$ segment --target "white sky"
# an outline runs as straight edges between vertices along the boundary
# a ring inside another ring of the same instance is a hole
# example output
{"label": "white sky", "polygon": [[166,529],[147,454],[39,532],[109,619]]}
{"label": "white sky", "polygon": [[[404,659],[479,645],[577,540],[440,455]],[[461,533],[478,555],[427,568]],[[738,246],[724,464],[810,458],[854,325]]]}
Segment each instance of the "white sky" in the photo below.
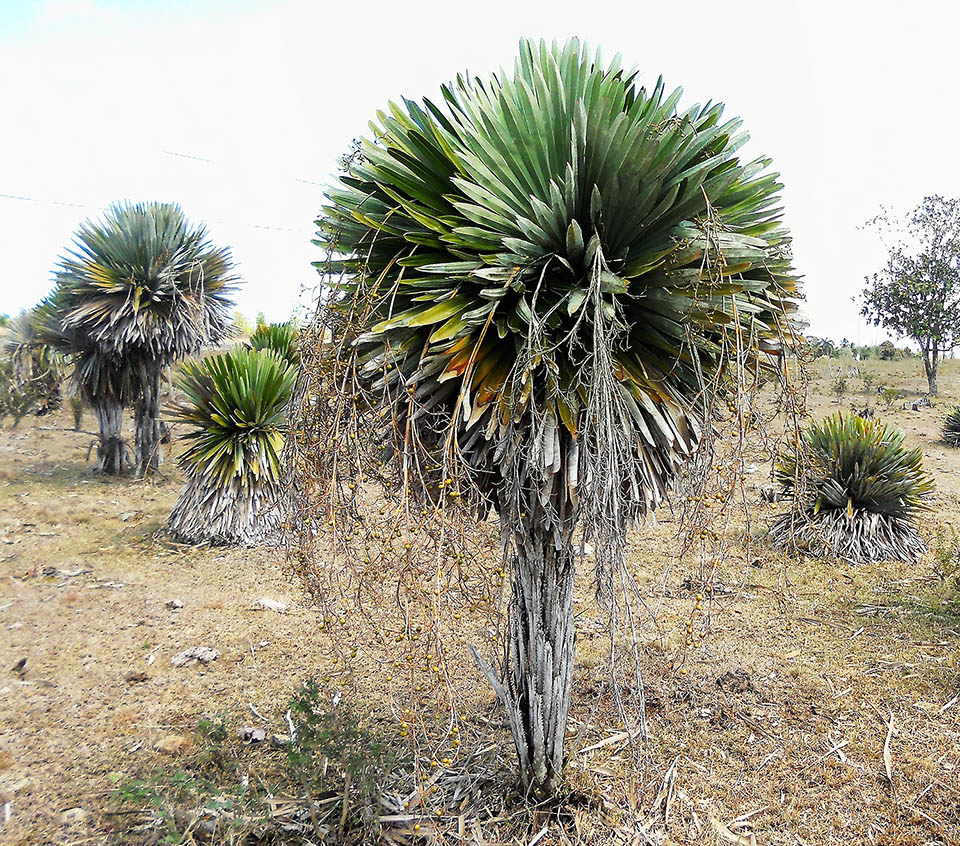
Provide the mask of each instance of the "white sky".
{"label": "white sky", "polygon": [[281,320],[291,315],[304,285],[315,285],[318,250],[310,244],[324,184],[341,154],[389,98],[435,96],[440,84],[465,69],[482,76],[512,63],[518,37],[583,38],[638,65],[644,78],[686,88],[685,103],[713,99],[727,103],[727,116],[740,115],[753,136],[747,154],[770,154],[785,183],[786,219],[795,237],[795,265],[804,276],[810,332],[867,343],[886,336],[862,323],[853,300],[865,276],[882,265],[884,251],[874,235],[857,228],[884,204],[905,212],[929,192],[960,196],[960,111],[956,106],[960,7],[944,0],[904,2],[683,2],[441,2],[335,3],[289,0],[0,0],[0,193],[31,200],[0,198],[0,312],[14,313],[37,302],[51,288],[51,270],[80,222],[118,199],[179,201],[191,219],[206,221],[216,243],[231,246],[246,283],[236,299],[241,312]]}

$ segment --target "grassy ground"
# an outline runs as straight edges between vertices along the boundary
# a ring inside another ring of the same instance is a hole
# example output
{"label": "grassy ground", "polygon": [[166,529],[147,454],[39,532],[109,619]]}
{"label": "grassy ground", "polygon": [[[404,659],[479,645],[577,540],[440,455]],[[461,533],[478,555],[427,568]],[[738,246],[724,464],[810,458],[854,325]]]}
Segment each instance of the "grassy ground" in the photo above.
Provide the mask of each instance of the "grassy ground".
{"label": "grassy ground", "polygon": [[[189,814],[215,799],[266,837],[300,843],[305,830],[370,832],[371,817],[387,814],[383,836],[398,842],[645,842],[694,843],[823,844],[960,844],[960,605],[946,572],[960,563],[949,532],[960,519],[960,452],[939,441],[940,419],[960,397],[960,368],[947,361],[937,407],[911,412],[864,395],[855,377],[839,405],[830,394],[831,378],[823,362],[814,365],[810,412],[815,416],[869,400],[882,416],[905,429],[909,443],[922,445],[937,483],[935,507],[922,524],[931,552],[919,565],[883,564],[859,567],[783,560],[761,545],[720,562],[720,588],[707,601],[714,631],[695,648],[684,647],[684,629],[696,602],[691,562],[675,562],[664,581],[676,526],[667,521],[638,535],[631,546],[638,579],[658,618],[644,637],[643,662],[652,739],[636,769],[606,682],[605,646],[588,610],[580,617],[570,776],[577,798],[563,815],[524,813],[508,800],[511,757],[501,712],[460,649],[453,650],[458,687],[463,691],[462,743],[448,744],[427,785],[415,783],[407,765],[415,754],[399,728],[407,701],[385,681],[385,671],[371,666],[348,695],[350,710],[326,718],[314,743],[330,766],[322,771],[269,743],[269,734],[289,734],[285,710],[308,677],[336,678],[329,635],[276,551],[190,549],[170,543],[160,531],[183,481],[176,470],[156,482],[106,481],[91,476],[86,458],[92,435],[69,431],[68,415],[28,420],[0,435],[0,843],[173,843],[187,825],[199,841],[208,830]],[[372,787],[354,800],[349,821],[334,813],[347,771],[356,784],[370,776],[370,760],[390,770],[392,780],[376,814]],[[922,387],[919,361],[865,363],[879,383],[914,392]],[[747,487],[761,526],[781,507],[757,503],[767,469],[760,455]],[[210,646],[221,654],[207,665],[172,666],[171,657],[191,646]],[[319,820],[306,819],[295,801],[304,784],[320,799]],[[236,734],[244,727],[265,728],[268,739],[252,745]],[[591,608],[585,585],[577,610]],[[285,604],[281,611],[259,603],[264,598]],[[477,634],[464,625],[461,647]]]}

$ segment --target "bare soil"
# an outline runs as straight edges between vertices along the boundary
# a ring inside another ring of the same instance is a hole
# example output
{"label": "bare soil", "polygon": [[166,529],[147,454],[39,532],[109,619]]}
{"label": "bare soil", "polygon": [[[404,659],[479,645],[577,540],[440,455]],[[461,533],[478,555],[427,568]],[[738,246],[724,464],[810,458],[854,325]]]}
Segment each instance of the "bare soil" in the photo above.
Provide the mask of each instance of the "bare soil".
{"label": "bare soil", "polygon": [[[572,786],[592,799],[572,813],[565,828],[548,820],[535,830],[522,830],[505,818],[479,820],[460,837],[456,822],[395,829],[393,842],[528,842],[641,843],[644,824],[669,843],[818,844],[960,844],[960,612],[956,583],[948,579],[950,530],[960,522],[960,451],[940,441],[943,414],[960,400],[960,368],[947,361],[936,406],[912,412],[860,393],[856,378],[840,405],[828,396],[830,381],[822,363],[815,365],[810,411],[815,416],[869,401],[881,417],[905,429],[909,443],[921,445],[937,483],[935,505],[921,525],[931,551],[917,566],[893,563],[855,567],[835,562],[785,560],[763,546],[721,563],[717,590],[706,600],[714,630],[694,648],[685,647],[684,633],[698,590],[682,560],[668,570],[676,526],[668,521],[643,531],[632,542],[638,576],[657,611],[657,629],[648,627],[642,652],[652,739],[636,771],[606,683],[605,640],[588,612],[580,618],[570,774]],[[192,548],[172,544],[161,531],[184,480],[171,462],[159,481],[103,480],[92,475],[87,453],[94,436],[70,431],[67,412],[0,430],[0,843],[59,844],[142,842],[115,810],[115,785],[157,766],[173,769],[195,751],[199,720],[222,714],[232,727],[254,722],[250,706],[272,721],[304,679],[325,673],[331,637],[278,551]],[[479,674],[464,656],[459,673],[477,719],[449,766],[465,766],[471,751],[495,747],[491,767],[508,779],[511,746],[500,713]],[[916,392],[923,385],[919,361],[861,363],[885,384]],[[360,690],[372,712],[393,713],[404,703],[392,701],[382,671],[372,667]],[[756,521],[762,526],[784,507],[759,502],[768,469],[761,456],[747,484]],[[209,646],[220,654],[209,664],[172,665],[174,655],[193,646]],[[667,820],[656,796],[675,761]],[[281,611],[260,605],[261,597],[287,604]],[[577,609],[590,606],[585,585]]]}

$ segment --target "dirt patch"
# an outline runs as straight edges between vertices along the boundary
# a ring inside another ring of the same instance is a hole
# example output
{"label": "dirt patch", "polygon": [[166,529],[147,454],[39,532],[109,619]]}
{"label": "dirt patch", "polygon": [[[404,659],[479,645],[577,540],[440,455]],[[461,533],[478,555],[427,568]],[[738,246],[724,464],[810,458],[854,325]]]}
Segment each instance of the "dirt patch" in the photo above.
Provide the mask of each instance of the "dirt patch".
{"label": "dirt patch", "polygon": [[[923,521],[933,551],[917,567],[889,564],[856,567],[815,562],[786,562],[761,545],[721,563],[717,590],[704,600],[710,630],[688,646],[686,634],[698,583],[680,562],[663,582],[665,551],[672,549],[674,525],[667,520],[637,535],[631,547],[636,576],[657,609],[657,627],[647,627],[642,655],[651,743],[633,744],[625,734],[607,682],[606,643],[593,621],[587,579],[578,598],[578,653],[570,751],[570,785],[593,800],[572,811],[563,835],[551,822],[540,842],[634,842],[653,814],[676,844],[756,841],[763,844],[834,843],[925,844],[960,842],[960,608],[951,603],[941,558],[960,515],[960,452],[939,441],[940,419],[959,397],[956,362],[947,361],[938,405],[913,411],[873,404],[880,416],[904,428],[911,444],[921,444],[937,482],[935,509]],[[134,842],[106,812],[119,783],[192,755],[199,721],[218,717],[235,729],[251,724],[251,708],[264,715],[266,735],[284,732],[282,709],[305,679],[325,675],[334,684],[344,670],[332,662],[331,634],[273,550],[192,549],[168,542],[160,531],[183,482],[171,465],[159,482],[107,481],[90,476],[86,459],[90,436],[70,432],[67,414],[0,431],[0,836],[3,843]],[[463,744],[449,749],[444,771],[455,772],[488,746],[484,765],[508,778],[512,752],[501,712],[462,648],[450,651],[455,685],[465,693]],[[344,693],[369,718],[396,729],[404,709],[403,690],[387,683],[390,667],[364,666],[361,658]],[[869,363],[884,384],[910,388],[920,380],[917,362]],[[762,501],[767,465],[760,455],[749,481],[760,526],[784,506]],[[511,842],[539,834],[518,829],[516,821],[486,819],[479,827],[486,842]],[[200,645],[219,652],[216,660],[173,666],[176,654]],[[839,406],[816,396],[810,410],[820,416]],[[887,745],[894,781],[885,776],[884,747],[892,714],[893,728]],[[459,648],[476,639],[476,627],[464,621]],[[813,388],[830,390],[825,376]]]}

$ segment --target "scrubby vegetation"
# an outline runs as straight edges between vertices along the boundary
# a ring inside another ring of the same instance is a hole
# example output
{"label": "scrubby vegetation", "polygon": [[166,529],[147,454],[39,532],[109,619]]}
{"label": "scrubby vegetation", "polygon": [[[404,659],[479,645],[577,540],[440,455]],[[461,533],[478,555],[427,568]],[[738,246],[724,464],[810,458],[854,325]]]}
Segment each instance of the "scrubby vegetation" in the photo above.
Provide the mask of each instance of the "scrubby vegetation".
{"label": "scrubby vegetation", "polygon": [[932,477],[922,469],[922,449],[908,450],[904,445],[904,434],[887,424],[840,412],[810,426],[805,432],[799,449],[783,454],[777,463],[774,476],[784,493],[793,499],[793,510],[779,519],[770,530],[770,536],[782,546],[795,545],[803,551],[819,556],[834,556],[857,562],[891,559],[916,561],[926,550],[917,530],[918,513],[927,507],[932,490]]}
{"label": "scrubby vegetation", "polygon": [[227,353],[184,363],[177,385],[187,398],[172,408],[171,418],[190,427],[183,437],[190,446],[177,458],[189,480],[169,518],[169,529],[175,537],[194,543],[255,545],[276,538],[282,521],[280,457],[294,372],[292,367],[274,351],[236,348]]}

